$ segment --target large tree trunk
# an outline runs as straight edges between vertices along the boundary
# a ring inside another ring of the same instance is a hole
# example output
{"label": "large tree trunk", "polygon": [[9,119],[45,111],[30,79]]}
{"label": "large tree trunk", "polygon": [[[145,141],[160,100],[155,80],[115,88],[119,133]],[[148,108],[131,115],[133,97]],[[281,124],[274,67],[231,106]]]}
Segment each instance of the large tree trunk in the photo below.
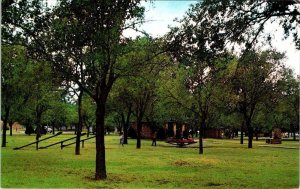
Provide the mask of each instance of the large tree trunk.
{"label": "large tree trunk", "polygon": [[128,131],[129,123],[126,122],[124,125],[123,134],[124,132],[124,140],[123,144],[128,144],[128,138],[127,140],[128,136]]}
{"label": "large tree trunk", "polygon": [[76,140],[75,155],[80,155],[80,143],[82,127],[83,123],[82,114],[82,95],[83,95],[82,91],[80,91],[78,97],[78,124],[76,130],[76,135],[77,133]]}
{"label": "large tree trunk", "polygon": [[202,133],[203,138],[206,138],[206,133],[205,132],[206,128],[206,124],[205,123],[202,130],[203,132],[202,131],[203,135]]}
{"label": "large tree trunk", "polygon": [[[38,113],[37,117],[36,126],[37,126],[36,131],[36,140],[37,142],[41,136],[41,114]],[[36,144],[36,150],[38,150],[38,142]]]}
{"label": "large tree trunk", "polygon": [[[36,109],[36,127],[37,125],[36,132],[36,141],[38,141],[41,136],[41,128],[42,130],[41,125],[42,127],[41,123],[42,113],[44,112],[40,111],[39,110],[38,106]],[[36,150],[38,150],[38,143],[36,143]]]}
{"label": "large tree trunk", "polygon": [[13,128],[12,129],[13,123],[11,119],[9,123],[10,129],[10,136],[12,136],[12,132]]}
{"label": "large tree trunk", "polygon": [[2,138],[2,147],[6,147],[6,130],[7,130],[6,128],[9,116],[10,109],[9,107],[5,107],[5,115],[3,123],[3,131],[2,135],[3,133]]}
{"label": "large tree trunk", "polygon": [[90,126],[87,125],[86,128],[87,126],[87,139],[89,136],[90,130]]}
{"label": "large tree trunk", "polygon": [[199,154],[203,154],[203,135],[202,137],[203,133],[202,135],[202,129],[200,129],[199,138]]}
{"label": "large tree trunk", "polygon": [[203,154],[203,137],[204,131],[205,121],[202,121],[201,126],[200,124],[199,135],[199,154]]}
{"label": "large tree trunk", "polygon": [[128,144],[128,139],[127,141],[128,135],[128,130],[129,126],[130,118],[132,112],[131,110],[131,106],[128,111],[128,113],[125,121],[124,115],[123,114],[124,122],[122,123],[124,123],[123,127],[124,139],[124,144]]}
{"label": "large tree trunk", "polygon": [[243,139],[244,131],[243,133],[244,129],[244,122],[242,122],[241,127],[241,131],[240,144],[243,144]]}
{"label": "large tree trunk", "polygon": [[104,103],[100,101],[97,102],[96,115],[96,171],[95,178],[96,180],[103,179],[107,178],[106,171],[105,157],[105,153],[104,132],[104,127],[105,107],[105,103]]}
{"label": "large tree trunk", "polygon": [[[121,120],[122,128],[120,132],[121,135],[122,132],[121,131],[123,130],[123,135],[124,139],[123,140],[123,144],[125,144],[127,144],[127,136],[126,134],[126,139],[125,138],[125,131],[127,128],[126,127],[125,116],[123,112],[121,114]],[[126,141],[126,143],[125,143],[125,139]]]}
{"label": "large tree trunk", "polygon": [[136,148],[139,149],[141,148],[141,136],[142,124],[140,120],[137,120],[137,141]]}
{"label": "large tree trunk", "polygon": [[256,141],[258,141],[258,128],[256,126],[255,133]]}
{"label": "large tree trunk", "polygon": [[293,130],[293,140],[296,141],[296,130],[294,125],[292,126]]}
{"label": "large tree trunk", "polygon": [[52,127],[52,134],[55,135],[55,126],[53,122]]}
{"label": "large tree trunk", "polygon": [[296,141],[296,130],[297,126],[293,124],[291,124],[291,128],[290,126],[292,132],[290,133],[294,133],[291,135],[293,136],[293,140]]}
{"label": "large tree trunk", "polygon": [[252,148],[253,134],[253,128],[251,126],[247,125],[248,131],[248,148]]}

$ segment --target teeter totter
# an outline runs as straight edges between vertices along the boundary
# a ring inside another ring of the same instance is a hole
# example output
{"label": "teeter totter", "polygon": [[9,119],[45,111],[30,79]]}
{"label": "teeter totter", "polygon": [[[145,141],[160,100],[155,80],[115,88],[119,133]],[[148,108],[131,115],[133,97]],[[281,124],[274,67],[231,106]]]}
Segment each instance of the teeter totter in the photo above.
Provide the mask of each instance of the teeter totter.
{"label": "teeter totter", "polygon": [[52,136],[39,140],[36,141],[25,145],[20,147],[16,147],[12,149],[17,150],[18,150],[31,145],[36,144],[36,150],[40,149],[39,148],[38,146],[39,142],[50,139],[51,138],[55,137],[61,134],[62,134],[62,132],[58,132],[58,133]]}

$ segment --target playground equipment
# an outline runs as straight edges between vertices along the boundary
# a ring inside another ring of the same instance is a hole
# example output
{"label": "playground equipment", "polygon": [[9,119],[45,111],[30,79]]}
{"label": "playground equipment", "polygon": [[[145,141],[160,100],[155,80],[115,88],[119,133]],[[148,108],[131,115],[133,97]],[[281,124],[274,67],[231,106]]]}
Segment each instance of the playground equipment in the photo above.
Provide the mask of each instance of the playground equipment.
{"label": "playground equipment", "polygon": [[[46,146],[40,147],[40,149],[45,149],[52,146],[59,144],[61,144],[61,148],[62,150],[64,146],[67,146],[62,144],[65,142],[76,138],[77,136],[74,137],[70,138],[57,142]],[[86,134],[86,133],[82,133],[81,136],[87,135]],[[75,141],[74,143],[76,143]],[[73,144],[72,142],[71,144]]]}
{"label": "playground equipment", "polygon": [[[97,136],[93,136],[85,139],[80,140],[81,143],[82,141],[82,148],[84,148],[84,141],[89,140],[96,137]],[[71,143],[64,145],[62,143],[61,148],[62,149],[67,146],[69,146],[75,144],[76,144],[76,142],[72,142],[74,143]]]}
{"label": "playground equipment", "polygon": [[12,149],[17,150],[31,145],[36,144],[36,150],[40,149],[39,148],[38,146],[39,142],[52,138],[57,136],[61,134],[62,134],[62,132],[58,132],[58,133],[52,136],[39,140],[36,141],[23,146],[14,148]]}
{"label": "playground equipment", "polygon": [[167,138],[166,142],[171,144],[176,145],[179,147],[184,147],[184,146],[192,144],[197,143],[193,138],[189,138],[187,139],[183,138],[179,139],[173,138],[169,137],[171,138]]}
{"label": "playground equipment", "polygon": [[176,122],[171,121],[171,122],[166,123],[165,127],[166,133],[167,131],[167,136],[169,136],[166,140],[167,143],[171,144],[176,145],[179,147],[184,147],[184,146],[192,144],[197,143],[193,138],[189,131],[190,129],[188,125],[184,124],[179,124]]}

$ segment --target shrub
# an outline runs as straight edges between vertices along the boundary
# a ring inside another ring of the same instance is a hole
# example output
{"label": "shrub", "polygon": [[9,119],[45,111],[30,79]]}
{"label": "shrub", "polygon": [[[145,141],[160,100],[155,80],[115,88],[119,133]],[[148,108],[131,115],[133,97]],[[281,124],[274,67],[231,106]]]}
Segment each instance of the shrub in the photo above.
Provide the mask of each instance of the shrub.
{"label": "shrub", "polygon": [[30,134],[34,133],[34,129],[33,129],[32,125],[27,125],[26,127],[25,134],[32,135]]}

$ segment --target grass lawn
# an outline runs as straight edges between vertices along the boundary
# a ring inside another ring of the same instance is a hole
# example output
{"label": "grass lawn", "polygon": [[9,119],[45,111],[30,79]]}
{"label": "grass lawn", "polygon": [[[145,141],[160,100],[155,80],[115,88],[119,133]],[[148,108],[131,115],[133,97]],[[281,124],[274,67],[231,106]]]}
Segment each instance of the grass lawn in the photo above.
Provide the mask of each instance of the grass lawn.
{"label": "grass lawn", "polygon": [[[118,144],[118,136],[106,136],[106,165],[108,178],[104,181],[97,181],[93,180],[95,169],[95,146],[94,139],[85,142],[85,146],[81,151],[81,155],[75,156],[74,144],[61,150],[59,146],[54,146],[36,151],[34,145],[18,150],[12,148],[26,144],[35,140],[35,136],[18,135],[7,136],[7,147],[2,148],[1,155],[1,188],[8,188],[190,188],[299,188],[299,149],[293,149],[261,147],[258,145],[264,145],[266,141],[254,141],[254,149],[248,149],[246,140],[244,145],[240,145],[238,140],[227,140],[205,139],[204,144],[204,155],[198,155],[198,148],[176,148],[162,141],[158,141],[157,147],[152,147],[150,140],[142,140],[142,149],[135,149],[136,140],[129,139],[129,145],[122,146]],[[60,136],[41,142],[39,146],[44,146],[75,135],[60,135]],[[299,142],[289,141],[283,141],[283,146],[299,147]],[[198,143],[193,145],[197,147]]]}

